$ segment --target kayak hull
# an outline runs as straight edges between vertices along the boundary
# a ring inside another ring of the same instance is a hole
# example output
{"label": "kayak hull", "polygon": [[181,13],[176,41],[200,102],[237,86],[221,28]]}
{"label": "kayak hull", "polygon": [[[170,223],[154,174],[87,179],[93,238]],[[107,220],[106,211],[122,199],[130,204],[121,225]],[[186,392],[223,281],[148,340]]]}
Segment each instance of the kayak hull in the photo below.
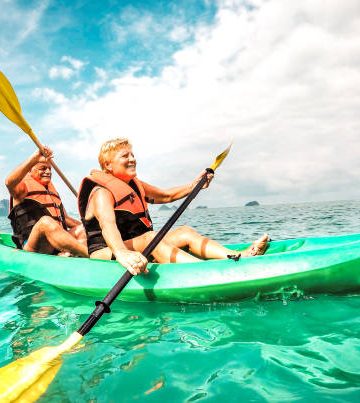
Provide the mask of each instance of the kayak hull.
{"label": "kayak hull", "polygon": [[[149,274],[134,277],[125,288],[118,298],[125,301],[150,301],[203,303],[236,301],[246,298],[285,295],[295,293],[313,294],[318,293],[348,293],[360,290],[360,234],[337,236],[272,241],[265,255],[241,259],[237,262],[229,259],[201,261],[197,263],[175,264],[149,264]],[[0,234],[0,271],[5,271],[54,286],[72,293],[100,298],[104,297],[125,271],[117,262],[90,259],[53,256],[27,252],[14,248],[9,234]],[[248,244],[226,245],[232,249],[244,249]]]}

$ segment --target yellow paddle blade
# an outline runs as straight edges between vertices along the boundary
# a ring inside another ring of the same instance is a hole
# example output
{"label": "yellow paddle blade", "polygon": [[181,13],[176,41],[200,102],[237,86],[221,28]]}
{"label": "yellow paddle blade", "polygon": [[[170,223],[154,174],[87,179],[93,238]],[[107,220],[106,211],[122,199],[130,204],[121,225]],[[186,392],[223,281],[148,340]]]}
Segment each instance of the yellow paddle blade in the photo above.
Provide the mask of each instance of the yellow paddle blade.
{"label": "yellow paddle blade", "polygon": [[12,401],[16,399],[20,399],[27,402],[37,400],[46,390],[60,368],[61,364],[60,355],[69,350],[84,337],[75,331],[65,342],[58,346],[52,347],[45,347],[15,361],[0,369],[0,402]]}
{"label": "yellow paddle blade", "polygon": [[[23,116],[22,115],[20,104],[14,90],[5,75],[0,71],[0,110],[7,118],[13,122],[25,132],[32,140],[42,153],[44,148]],[[53,160],[51,163],[55,170],[63,180],[75,196],[77,197],[77,193],[75,189],[68,180]]]}
{"label": "yellow paddle blade", "polygon": [[48,387],[52,381],[55,377],[60,368],[62,363],[61,360],[58,360],[58,364],[54,363],[52,367],[41,376],[35,384],[34,384],[22,394],[17,399],[18,402],[30,403],[35,402],[45,393]]}
{"label": "yellow paddle blade", "polygon": [[17,97],[14,90],[5,75],[0,71],[0,110],[7,118],[13,122],[22,129],[25,133],[29,134],[30,137],[35,136],[31,128],[22,115],[21,108]]}
{"label": "yellow paddle blade", "polygon": [[7,93],[7,98],[11,100],[11,103],[14,107],[20,114],[22,113],[20,104],[17,97],[15,92],[6,76],[0,71],[0,86],[2,89],[1,93],[2,92]]}
{"label": "yellow paddle blade", "polygon": [[43,392],[39,392],[37,398],[45,391],[52,378],[48,384],[42,385],[41,381],[44,375],[56,367],[57,369],[53,376],[55,376],[57,371],[60,367],[61,363],[59,359],[53,358],[51,347],[46,347],[32,353],[28,356],[17,360],[2,368],[0,372],[0,401],[12,401],[19,398],[24,394],[30,395],[35,391],[40,389]]}
{"label": "yellow paddle blade", "polygon": [[232,144],[230,144],[222,153],[218,155],[213,163],[210,167],[214,172],[221,164],[225,158],[226,158],[230,151]]}

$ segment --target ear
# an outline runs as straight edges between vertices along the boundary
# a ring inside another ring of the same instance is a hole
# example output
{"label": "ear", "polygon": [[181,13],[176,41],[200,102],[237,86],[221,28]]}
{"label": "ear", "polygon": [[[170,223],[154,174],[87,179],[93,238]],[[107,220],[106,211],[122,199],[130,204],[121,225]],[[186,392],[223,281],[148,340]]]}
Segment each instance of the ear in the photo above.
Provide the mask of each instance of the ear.
{"label": "ear", "polygon": [[112,163],[110,162],[105,162],[104,166],[105,166],[106,171],[110,172],[111,174],[112,170]]}

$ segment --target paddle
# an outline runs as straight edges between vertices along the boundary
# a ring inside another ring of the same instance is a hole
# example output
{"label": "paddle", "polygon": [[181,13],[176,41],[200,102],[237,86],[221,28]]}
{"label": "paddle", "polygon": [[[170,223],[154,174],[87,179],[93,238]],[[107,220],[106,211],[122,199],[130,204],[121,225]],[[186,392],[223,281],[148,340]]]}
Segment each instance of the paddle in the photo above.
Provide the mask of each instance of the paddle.
{"label": "paddle", "polygon": [[[39,149],[43,153],[43,147],[22,114],[21,107],[15,92],[10,83],[4,74],[0,70],[0,111],[10,120],[14,123],[26,133],[31,139]],[[53,160],[50,160],[51,164],[55,170],[61,178],[69,188],[73,194],[77,197],[77,192],[59,168]]]}
{"label": "paddle", "polygon": [[[35,401],[44,393],[59,369],[61,363],[59,359],[62,354],[69,350],[79,342],[83,336],[87,334],[103,315],[110,312],[110,306],[116,298],[133,276],[129,271],[126,271],[119,280],[109,292],[102,301],[96,301],[96,307],[88,318],[76,332],[72,333],[66,341],[59,346],[49,347],[45,347],[30,354],[29,356],[21,358],[14,362],[0,369],[0,401],[10,401],[21,398],[25,398],[27,402]],[[167,222],[145,249],[142,254],[148,258],[152,252],[199,192],[207,181],[207,175],[214,172],[228,155],[231,145],[224,152],[217,156],[211,167],[206,169],[206,171],[194,188]]]}

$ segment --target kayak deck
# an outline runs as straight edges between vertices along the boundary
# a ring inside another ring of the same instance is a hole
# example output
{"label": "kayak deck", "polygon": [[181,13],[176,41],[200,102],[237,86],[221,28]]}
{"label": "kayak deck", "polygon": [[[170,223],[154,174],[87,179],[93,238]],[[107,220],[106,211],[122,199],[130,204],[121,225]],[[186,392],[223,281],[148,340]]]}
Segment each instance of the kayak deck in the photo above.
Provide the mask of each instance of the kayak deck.
{"label": "kayak deck", "polygon": [[[212,260],[181,264],[149,264],[149,274],[134,277],[120,295],[119,299],[129,301],[144,301],[209,302],[232,301],[290,290],[300,290],[307,293],[342,293],[360,290],[360,233],[351,235],[291,239],[271,242],[265,255],[241,259],[237,262],[230,260]],[[0,270],[10,272],[78,294],[103,298],[125,271],[117,262],[80,258],[69,258],[38,254],[15,249],[9,234],[0,234]],[[249,244],[225,245],[232,249],[240,250],[246,248]]]}

